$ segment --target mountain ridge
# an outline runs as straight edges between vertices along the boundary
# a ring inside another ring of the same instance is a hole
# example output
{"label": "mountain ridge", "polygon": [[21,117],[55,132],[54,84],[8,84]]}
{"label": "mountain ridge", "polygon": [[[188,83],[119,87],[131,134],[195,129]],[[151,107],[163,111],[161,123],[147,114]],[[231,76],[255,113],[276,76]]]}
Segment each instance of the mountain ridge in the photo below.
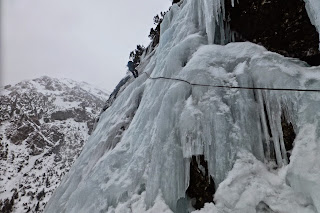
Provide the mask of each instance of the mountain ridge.
{"label": "mountain ridge", "polygon": [[80,153],[95,124],[95,120],[108,96],[104,91],[84,82],[77,82],[70,79],[60,79],[44,76],[31,80],[27,80],[20,82],[13,86],[7,85],[1,89],[1,100],[0,133],[1,137],[0,148],[0,161],[1,167],[0,174],[0,209],[4,212],[28,212],[35,211],[42,212],[44,206],[63,176],[68,170]]}

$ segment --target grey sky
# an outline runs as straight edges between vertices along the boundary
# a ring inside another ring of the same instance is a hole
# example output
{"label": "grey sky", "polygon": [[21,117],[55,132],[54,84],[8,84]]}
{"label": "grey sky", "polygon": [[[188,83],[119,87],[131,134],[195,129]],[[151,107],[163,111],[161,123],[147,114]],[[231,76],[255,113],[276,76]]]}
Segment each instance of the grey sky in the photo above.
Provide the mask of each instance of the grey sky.
{"label": "grey sky", "polygon": [[168,9],[171,4],[171,0],[73,0],[1,0],[1,52],[2,56],[1,85],[14,84],[22,80],[30,79],[46,75],[56,77],[65,77],[94,84],[111,91],[126,72],[126,65],[130,51],[134,50],[137,44],[142,44],[146,46],[149,42],[148,34],[153,24],[153,17],[157,14]]}

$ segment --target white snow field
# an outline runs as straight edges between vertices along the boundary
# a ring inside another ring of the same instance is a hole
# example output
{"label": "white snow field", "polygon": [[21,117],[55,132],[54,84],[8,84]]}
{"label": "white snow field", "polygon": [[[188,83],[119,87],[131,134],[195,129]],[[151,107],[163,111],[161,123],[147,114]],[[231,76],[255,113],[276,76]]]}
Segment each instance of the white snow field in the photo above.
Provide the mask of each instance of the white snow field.
{"label": "white snow field", "polygon": [[[224,1],[208,0],[184,0],[180,8],[176,3],[166,15],[161,26],[161,40],[152,57],[145,57],[139,68],[140,75],[123,90],[111,106],[101,115],[98,125],[86,144],[81,154],[48,203],[45,212],[50,213],[64,213],[108,212],[112,213],[143,212],[193,212],[192,206],[184,205],[187,201],[186,193],[189,183],[190,158],[194,155],[204,155],[210,175],[214,178],[217,189],[213,203],[207,204],[198,213],[213,212],[252,213],[257,212],[320,213],[320,92],[264,90],[231,89],[206,86],[192,86],[186,82],[162,79],[154,80],[147,77],[163,77],[181,79],[197,84],[240,87],[278,88],[310,90],[320,89],[320,67],[310,67],[303,62],[271,52],[260,46],[247,42],[221,45],[233,39],[222,24]],[[292,124],[297,135],[289,165],[286,153],[281,125],[281,117],[283,113]],[[313,23],[319,23],[319,11],[310,12],[314,18]],[[275,154],[276,169],[272,165],[271,152]],[[317,5],[318,1],[310,1],[308,3]],[[270,125],[271,134],[267,131]]]}

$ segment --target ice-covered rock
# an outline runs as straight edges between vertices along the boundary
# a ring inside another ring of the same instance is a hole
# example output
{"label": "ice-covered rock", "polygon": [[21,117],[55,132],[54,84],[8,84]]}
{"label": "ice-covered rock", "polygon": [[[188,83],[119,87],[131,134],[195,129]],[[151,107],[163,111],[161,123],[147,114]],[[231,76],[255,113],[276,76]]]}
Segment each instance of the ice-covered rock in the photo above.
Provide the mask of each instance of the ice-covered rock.
{"label": "ice-covered rock", "polygon": [[317,22],[317,13],[320,9],[317,5],[320,1],[306,1],[307,5],[303,0],[274,0],[270,1],[260,0],[241,0],[232,5],[232,2],[226,0],[226,13],[228,25],[232,31],[236,31],[236,41],[248,41],[262,45],[271,51],[276,52],[285,56],[298,58],[314,66],[320,65],[319,36]]}
{"label": "ice-covered rock", "polygon": [[[264,47],[247,42],[241,43],[232,43],[222,46],[213,43],[223,44],[230,39],[221,25],[224,11],[224,1],[204,0],[184,0],[180,6],[174,4],[162,22],[160,43],[152,57],[147,57],[141,62],[139,77],[122,89],[110,107],[101,114],[99,122],[79,157],[47,205],[45,212],[139,212],[137,205],[142,205],[147,210],[161,204],[165,212],[189,212],[193,210],[190,199],[186,195],[190,177],[190,163],[192,156],[203,155],[208,164],[208,173],[213,177],[217,190],[215,200],[216,204],[207,204],[201,212],[287,212],[320,212],[319,205],[320,201],[317,188],[320,184],[317,171],[312,172],[312,165],[317,165],[319,146],[319,92],[307,92],[302,90],[320,89],[320,67],[310,67],[304,62],[267,51]],[[281,116],[291,123],[297,136],[290,165],[283,135]],[[303,136],[307,126],[311,143],[306,147],[306,140]],[[305,149],[310,152],[308,158],[304,159]],[[302,160],[308,162],[308,167],[303,168]],[[269,90],[247,88],[271,88]],[[302,187],[304,183],[314,187]],[[223,86],[228,88],[218,88],[213,86]],[[293,92],[289,89],[301,89]],[[290,90],[277,90],[282,88]]]}

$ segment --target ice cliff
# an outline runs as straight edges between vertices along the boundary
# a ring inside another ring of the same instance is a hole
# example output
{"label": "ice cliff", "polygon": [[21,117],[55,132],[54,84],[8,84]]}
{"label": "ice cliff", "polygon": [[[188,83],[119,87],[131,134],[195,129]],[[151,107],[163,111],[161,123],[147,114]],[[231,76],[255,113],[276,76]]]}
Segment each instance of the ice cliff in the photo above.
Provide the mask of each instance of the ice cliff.
{"label": "ice cliff", "polygon": [[[320,140],[319,111],[320,93],[303,91],[320,89],[320,67],[312,67],[298,60],[267,51],[264,47],[248,42],[225,44],[233,40],[233,34],[224,23],[224,0],[184,0],[181,5],[173,5],[162,22],[160,42],[156,50],[144,58],[139,68],[139,78],[129,80],[109,108],[102,113],[96,128],[79,157],[56,191],[46,207],[45,212],[111,212],[237,212],[241,213],[262,212],[320,212]],[[213,201],[200,210],[193,209],[192,204],[193,200],[186,195],[190,180],[190,163],[193,156],[198,160],[201,155],[207,163],[208,175],[212,177],[217,188]],[[296,136],[292,153],[285,144],[283,126],[284,120],[292,125]],[[319,32],[319,13],[317,9],[319,2],[309,0],[309,15]],[[216,88],[212,86],[300,89],[300,91],[224,88]],[[149,79],[163,77],[172,79]]]}

